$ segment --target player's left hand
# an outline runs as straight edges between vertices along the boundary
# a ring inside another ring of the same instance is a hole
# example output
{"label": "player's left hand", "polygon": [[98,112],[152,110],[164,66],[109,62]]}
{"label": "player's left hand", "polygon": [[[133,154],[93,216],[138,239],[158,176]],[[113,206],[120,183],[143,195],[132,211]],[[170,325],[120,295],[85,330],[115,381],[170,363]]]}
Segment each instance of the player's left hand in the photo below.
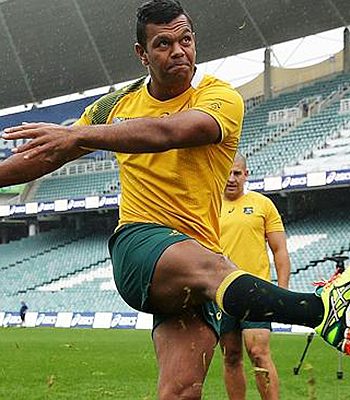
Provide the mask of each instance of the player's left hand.
{"label": "player's left hand", "polygon": [[22,153],[24,158],[28,159],[40,156],[43,159],[47,162],[53,162],[72,159],[70,158],[75,158],[80,149],[77,145],[77,137],[74,133],[74,127],[45,123],[25,123],[21,125],[5,129],[2,137],[6,140],[30,139],[28,142],[13,149],[12,151],[17,154]]}

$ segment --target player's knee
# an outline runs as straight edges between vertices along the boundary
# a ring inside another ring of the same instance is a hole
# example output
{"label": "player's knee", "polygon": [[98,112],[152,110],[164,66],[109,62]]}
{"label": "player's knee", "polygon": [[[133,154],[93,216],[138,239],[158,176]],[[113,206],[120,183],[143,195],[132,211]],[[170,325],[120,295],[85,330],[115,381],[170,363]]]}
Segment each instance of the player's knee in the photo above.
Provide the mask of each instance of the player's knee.
{"label": "player's knee", "polygon": [[243,366],[243,356],[242,351],[231,349],[229,349],[225,351],[224,358],[224,362],[225,366],[231,369],[235,369],[239,368]]}
{"label": "player's knee", "polygon": [[199,258],[195,260],[187,267],[190,269],[190,273],[186,277],[186,285],[189,291],[192,295],[192,301],[197,304],[209,299],[214,300],[216,295],[217,289],[225,277],[236,268],[226,257],[213,253],[213,254],[197,257]]}
{"label": "player's knee", "polygon": [[160,388],[159,393],[159,400],[200,400],[202,393],[202,383],[193,383],[167,382],[167,384]]}
{"label": "player's knee", "polygon": [[225,278],[229,272],[232,272],[235,268],[234,264],[229,261],[224,255],[214,254],[209,257],[203,257],[197,260],[196,265],[196,269],[198,277],[197,282],[201,282],[204,289],[210,286],[215,286]]}
{"label": "player's knee", "polygon": [[251,361],[254,366],[259,367],[266,364],[266,362],[269,358],[269,350],[266,348],[261,346],[255,345],[256,346],[252,346],[248,351],[248,354]]}

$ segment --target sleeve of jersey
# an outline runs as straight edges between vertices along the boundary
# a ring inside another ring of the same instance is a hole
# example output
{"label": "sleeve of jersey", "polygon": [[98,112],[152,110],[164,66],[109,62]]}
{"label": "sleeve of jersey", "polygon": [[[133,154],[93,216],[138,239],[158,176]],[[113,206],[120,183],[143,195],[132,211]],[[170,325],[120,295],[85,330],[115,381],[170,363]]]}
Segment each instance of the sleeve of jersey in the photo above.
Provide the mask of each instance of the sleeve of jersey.
{"label": "sleeve of jersey", "polygon": [[193,106],[193,108],[204,112],[212,116],[217,122],[221,130],[221,142],[233,140],[234,141],[238,141],[241,134],[244,112],[244,103],[240,94],[232,88],[224,86],[211,86],[211,87],[203,89],[199,95],[196,102]]}
{"label": "sleeve of jersey", "polygon": [[277,232],[282,232],[285,230],[284,227],[281,217],[275,205],[274,204],[270,199],[266,198],[266,210],[267,208],[265,224],[266,233]]}
{"label": "sleeve of jersey", "polygon": [[79,118],[73,125],[91,125],[92,123],[90,118],[89,115],[91,115],[94,104],[87,106],[84,112]]}

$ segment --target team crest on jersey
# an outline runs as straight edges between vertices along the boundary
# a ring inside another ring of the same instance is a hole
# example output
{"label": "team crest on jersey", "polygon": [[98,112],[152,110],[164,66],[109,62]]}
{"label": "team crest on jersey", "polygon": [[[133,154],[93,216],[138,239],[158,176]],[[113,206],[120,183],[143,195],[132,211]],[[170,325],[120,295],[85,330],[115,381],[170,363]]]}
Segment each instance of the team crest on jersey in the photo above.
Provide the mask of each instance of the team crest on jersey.
{"label": "team crest on jersey", "polygon": [[219,102],[215,102],[211,104],[207,107],[214,110],[219,110],[221,107],[221,103]]}
{"label": "team crest on jersey", "polygon": [[119,123],[124,121],[126,119],[122,117],[115,117],[114,119],[113,117],[112,123]]}
{"label": "team crest on jersey", "polygon": [[253,207],[244,207],[243,209],[243,213],[247,214],[250,215],[248,214],[253,214]]}

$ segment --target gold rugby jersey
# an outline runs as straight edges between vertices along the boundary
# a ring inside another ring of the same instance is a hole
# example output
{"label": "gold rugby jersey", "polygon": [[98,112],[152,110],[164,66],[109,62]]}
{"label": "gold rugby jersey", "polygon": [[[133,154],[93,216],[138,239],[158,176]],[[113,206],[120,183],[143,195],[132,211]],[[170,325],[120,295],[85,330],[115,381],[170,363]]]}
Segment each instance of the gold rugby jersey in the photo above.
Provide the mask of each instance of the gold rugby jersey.
{"label": "gold rugby jersey", "polygon": [[277,209],[273,203],[268,197],[256,192],[249,191],[236,200],[232,201],[225,199],[223,201],[220,223],[221,233],[221,244],[224,254],[228,256],[239,268],[270,281],[270,268],[267,250],[266,233],[285,231],[281,218]]}
{"label": "gold rugby jersey", "polygon": [[127,119],[147,117],[161,118],[190,109],[200,110],[214,117],[221,129],[221,143],[191,148],[175,149],[159,153],[126,154],[121,152],[116,154],[120,170],[121,198],[119,226],[128,223],[142,222],[166,225],[188,235],[210,249],[220,252],[219,223],[222,195],[233,161],[240,136],[244,111],[244,104],[241,97],[229,84],[209,75],[203,75],[197,70],[187,91],[176,97],[165,101],[157,100],[150,95],[147,88],[148,78],[142,78],[120,91],[104,96],[86,109],[77,124],[123,123]]}

